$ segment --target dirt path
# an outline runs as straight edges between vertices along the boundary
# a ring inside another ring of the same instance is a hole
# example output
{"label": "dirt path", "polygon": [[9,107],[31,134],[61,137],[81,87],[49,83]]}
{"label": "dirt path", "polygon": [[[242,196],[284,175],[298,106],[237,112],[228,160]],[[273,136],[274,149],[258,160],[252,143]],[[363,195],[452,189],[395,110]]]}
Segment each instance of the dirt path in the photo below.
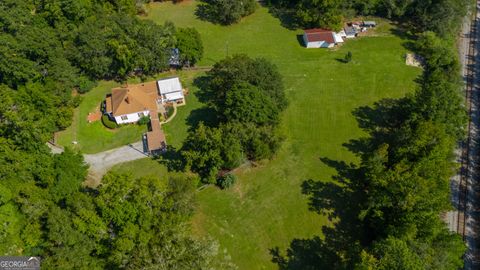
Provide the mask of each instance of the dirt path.
{"label": "dirt path", "polygon": [[173,120],[175,117],[177,113],[177,106],[174,105],[174,107],[173,105],[174,111],[170,117],[166,120],[162,122],[160,122],[161,125],[165,124]]}

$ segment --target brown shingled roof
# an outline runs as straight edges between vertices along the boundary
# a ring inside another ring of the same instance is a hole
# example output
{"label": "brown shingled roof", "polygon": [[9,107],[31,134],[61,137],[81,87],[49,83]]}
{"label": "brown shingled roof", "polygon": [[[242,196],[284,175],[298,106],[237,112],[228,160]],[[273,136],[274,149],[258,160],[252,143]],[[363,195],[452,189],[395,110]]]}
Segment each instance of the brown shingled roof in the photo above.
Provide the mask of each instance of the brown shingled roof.
{"label": "brown shingled roof", "polygon": [[147,110],[156,111],[157,109],[156,100],[158,97],[158,93],[156,83],[155,81],[153,82],[131,85],[124,87],[116,88],[112,89],[111,100],[109,101],[107,100],[107,112],[110,105],[113,116],[117,116],[134,113]]}

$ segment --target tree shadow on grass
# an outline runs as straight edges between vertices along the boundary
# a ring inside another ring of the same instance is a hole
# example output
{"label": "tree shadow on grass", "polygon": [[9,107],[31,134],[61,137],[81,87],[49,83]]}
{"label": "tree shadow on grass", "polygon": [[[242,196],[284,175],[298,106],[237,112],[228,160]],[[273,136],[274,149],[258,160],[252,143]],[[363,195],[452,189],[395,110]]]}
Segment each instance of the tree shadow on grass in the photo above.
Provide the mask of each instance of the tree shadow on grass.
{"label": "tree shadow on grass", "polygon": [[215,98],[215,92],[211,89],[210,84],[211,76],[206,75],[195,78],[194,84],[200,90],[194,93],[200,102],[205,104],[205,106],[198,109],[192,110],[190,114],[187,119],[187,123],[191,130],[196,128],[201,121],[207,126],[213,127],[218,125],[219,121],[217,112],[212,106],[213,102],[212,102]]}
{"label": "tree shadow on grass", "polygon": [[211,77],[207,75],[203,75],[195,78],[193,84],[201,91],[197,91],[195,94],[199,101],[203,103],[208,104],[214,99],[215,95],[215,93],[211,89],[210,85]]}
{"label": "tree shadow on grass", "polygon": [[191,111],[190,115],[188,116],[186,120],[190,131],[196,129],[197,127],[201,122],[207,126],[208,126],[212,127],[217,125],[218,123],[217,115],[215,110],[207,106],[197,109]]}
{"label": "tree shadow on grass", "polygon": [[402,39],[402,46],[408,50],[412,51],[416,51],[415,41],[417,37],[405,26],[400,23],[395,23],[395,27],[391,29],[390,28],[390,33]]}
{"label": "tree shadow on grass", "polygon": [[[324,238],[316,237],[309,239],[294,239],[284,255],[277,246],[271,249],[272,262],[276,263],[281,270],[306,269],[352,269],[357,261],[358,262],[362,247],[369,245],[374,239],[373,230],[362,221],[363,209],[367,209],[365,198],[368,189],[362,167],[351,163],[334,160],[325,157],[320,159],[324,164],[336,170],[336,175],[332,176],[332,181],[318,181],[310,179],[302,183],[302,193],[308,197],[308,206],[310,210],[327,217],[334,226],[322,226]],[[405,116],[407,99],[385,99],[376,103],[371,107],[359,107],[352,112],[361,128],[369,133],[371,137],[352,140],[343,145],[358,156],[363,155],[386,140],[383,136],[390,130],[400,125]]]}
{"label": "tree shadow on grass", "polygon": [[212,9],[209,4],[204,3],[200,3],[196,8],[194,13],[197,19],[204,21],[213,22],[211,23],[216,23],[216,20],[215,15]]}
{"label": "tree shadow on grass", "polygon": [[269,11],[269,13],[274,17],[279,19],[282,26],[290,30],[295,30],[301,27],[301,26],[295,16],[296,10],[287,8],[277,7],[270,5],[269,7],[268,5]]}
{"label": "tree shadow on grass", "polygon": [[309,209],[321,215],[325,215],[333,223],[333,227],[323,226],[322,231],[325,238],[315,237],[311,239],[294,239],[287,250],[286,255],[282,255],[277,247],[270,250],[272,261],[278,265],[280,269],[350,269],[360,250],[365,238],[368,234],[359,219],[362,199],[363,197],[361,177],[357,177],[360,172],[355,165],[326,158],[320,158],[324,164],[337,170],[337,175],[333,177],[333,181],[315,181],[311,179],[302,182],[302,193],[309,198]]}
{"label": "tree shadow on grass", "polygon": [[164,165],[166,166],[168,171],[183,171],[183,170],[185,166],[185,162],[181,154],[180,150],[178,150],[173,146],[168,145],[166,150],[162,155],[158,156],[155,158],[159,163]]}

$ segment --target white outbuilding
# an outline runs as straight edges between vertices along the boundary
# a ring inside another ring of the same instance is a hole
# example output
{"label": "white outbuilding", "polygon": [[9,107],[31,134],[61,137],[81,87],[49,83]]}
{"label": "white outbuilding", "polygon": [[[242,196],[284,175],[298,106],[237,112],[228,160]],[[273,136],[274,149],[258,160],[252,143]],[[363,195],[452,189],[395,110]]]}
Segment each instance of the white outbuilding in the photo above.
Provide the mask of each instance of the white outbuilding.
{"label": "white outbuilding", "polygon": [[158,88],[159,92],[160,101],[163,103],[174,102],[179,104],[183,104],[184,102],[184,97],[183,88],[180,81],[178,77],[171,77],[169,78],[161,79],[157,81]]}
{"label": "white outbuilding", "polygon": [[306,47],[307,48],[331,48],[335,46],[337,44],[336,37],[335,33],[329,30],[321,29],[307,29],[309,30],[304,30],[303,40]]}

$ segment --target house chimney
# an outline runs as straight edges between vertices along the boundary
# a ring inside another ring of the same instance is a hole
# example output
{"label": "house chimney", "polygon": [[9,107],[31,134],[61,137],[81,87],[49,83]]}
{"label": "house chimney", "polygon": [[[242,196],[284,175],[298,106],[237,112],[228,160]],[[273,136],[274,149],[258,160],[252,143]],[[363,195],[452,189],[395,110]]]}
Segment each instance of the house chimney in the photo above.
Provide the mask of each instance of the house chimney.
{"label": "house chimney", "polygon": [[129,104],[130,102],[129,103],[129,98],[128,95],[125,99],[126,103]]}

